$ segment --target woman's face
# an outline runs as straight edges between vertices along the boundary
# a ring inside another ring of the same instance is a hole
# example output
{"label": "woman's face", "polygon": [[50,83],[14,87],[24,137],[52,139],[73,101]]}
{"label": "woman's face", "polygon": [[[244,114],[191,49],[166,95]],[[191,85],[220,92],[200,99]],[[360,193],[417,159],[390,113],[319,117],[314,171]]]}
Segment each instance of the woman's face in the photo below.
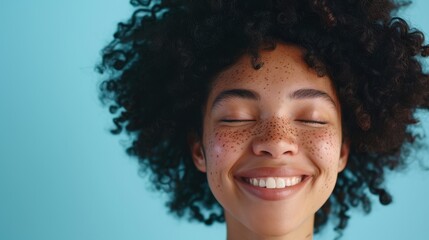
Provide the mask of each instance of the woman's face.
{"label": "woman's face", "polygon": [[348,144],[343,144],[342,137],[340,104],[328,77],[320,77],[303,61],[301,48],[279,43],[275,50],[261,52],[261,59],[264,64],[261,69],[256,70],[251,66],[249,57],[245,56],[233,66],[219,74],[213,85],[204,111],[203,134],[201,141],[192,144],[192,151],[195,164],[199,170],[207,173],[208,182],[212,192],[224,209],[229,238],[252,236],[268,237],[273,236],[289,236],[293,239],[302,239],[312,235],[314,215],[329,197],[335,185],[338,172],[345,167],[348,154]]}

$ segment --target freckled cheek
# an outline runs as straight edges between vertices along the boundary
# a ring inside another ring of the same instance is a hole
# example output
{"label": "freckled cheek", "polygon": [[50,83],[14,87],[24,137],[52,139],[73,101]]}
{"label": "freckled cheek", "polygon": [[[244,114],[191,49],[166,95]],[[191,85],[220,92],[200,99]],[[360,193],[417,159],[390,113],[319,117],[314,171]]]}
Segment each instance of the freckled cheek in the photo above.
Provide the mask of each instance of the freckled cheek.
{"label": "freckled cheek", "polygon": [[311,131],[304,132],[300,134],[302,136],[301,141],[302,146],[316,163],[322,168],[331,168],[337,163],[339,158],[340,144],[338,136],[335,131],[325,130],[317,130]]}
{"label": "freckled cheek", "polygon": [[212,162],[208,164],[227,164],[235,161],[239,156],[245,148],[247,141],[249,137],[241,131],[236,131],[218,130],[207,136],[208,144],[206,149],[207,157]]}
{"label": "freckled cheek", "polygon": [[221,169],[219,169],[213,168],[215,169],[210,169],[207,176],[208,177],[208,181],[210,188],[215,195],[219,192],[223,192],[223,177]]}
{"label": "freckled cheek", "polygon": [[222,185],[223,180],[222,173],[226,172],[228,168],[227,160],[225,162],[225,153],[227,150],[226,146],[230,145],[228,141],[218,136],[218,134],[213,133],[206,135],[205,153],[206,155],[207,173],[207,177],[211,190],[217,199],[222,192],[223,192],[222,188],[223,184]]}
{"label": "freckled cheek", "polygon": [[240,144],[237,138],[237,134],[235,132],[223,131],[213,131],[212,134],[208,134],[207,137],[206,152],[209,162],[215,162],[218,164],[228,160],[233,154],[238,152],[238,149],[241,149]]}
{"label": "freckled cheek", "polygon": [[249,137],[241,131],[236,130],[234,131],[229,131],[225,129],[213,131],[205,136],[206,141],[205,147],[207,167],[207,175],[209,184],[212,191],[216,198],[221,202],[224,197],[223,193],[225,189],[230,184],[229,173],[233,166],[240,158],[242,156],[244,147]]}

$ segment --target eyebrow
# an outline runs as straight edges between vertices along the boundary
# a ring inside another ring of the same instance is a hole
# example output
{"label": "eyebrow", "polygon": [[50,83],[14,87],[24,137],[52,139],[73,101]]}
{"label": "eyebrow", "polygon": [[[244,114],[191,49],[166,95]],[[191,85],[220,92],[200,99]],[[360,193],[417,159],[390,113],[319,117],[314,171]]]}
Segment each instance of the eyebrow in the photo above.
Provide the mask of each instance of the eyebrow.
{"label": "eyebrow", "polygon": [[292,99],[308,99],[321,98],[329,102],[335,107],[336,107],[336,103],[328,93],[315,89],[299,89],[291,93],[289,97]]}
{"label": "eyebrow", "polygon": [[220,94],[219,93],[213,102],[212,107],[213,108],[214,108],[222,102],[230,98],[239,98],[258,101],[259,99],[260,101],[260,95],[256,92],[251,90],[245,89],[232,89],[223,91]]}
{"label": "eyebrow", "polygon": [[[245,89],[229,89],[231,90],[226,90],[217,95],[212,105],[212,109],[221,103],[221,102],[231,98],[239,98],[252,100],[259,101],[261,96],[256,92],[251,90]],[[299,89],[291,93],[289,96],[290,99],[311,99],[320,98],[325,100],[332,104],[336,108],[336,103],[329,94],[323,91],[315,89],[307,88]]]}

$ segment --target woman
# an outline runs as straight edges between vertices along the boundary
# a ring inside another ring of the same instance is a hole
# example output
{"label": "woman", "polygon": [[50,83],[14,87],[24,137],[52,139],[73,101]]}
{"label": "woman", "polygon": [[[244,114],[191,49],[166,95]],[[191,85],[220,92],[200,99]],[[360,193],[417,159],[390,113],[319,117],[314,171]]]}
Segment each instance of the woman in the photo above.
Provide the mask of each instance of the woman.
{"label": "woman", "polygon": [[104,48],[100,72],[109,71],[109,76],[101,86],[101,96],[114,114],[115,134],[125,130],[133,140],[127,151],[138,158],[143,168],[151,171],[153,182],[157,189],[170,193],[169,209],[174,213],[209,224],[226,221],[228,239],[309,239],[332,218],[339,233],[347,227],[348,209],[361,206],[368,213],[371,207],[370,194],[376,195],[384,206],[391,202],[391,196],[383,187],[385,171],[399,169],[406,166],[407,151],[417,147],[418,138],[409,130],[418,121],[413,114],[418,109],[429,110],[429,77],[421,68],[420,57],[426,57],[429,52],[422,33],[411,29],[403,19],[390,17],[403,3],[390,1],[196,1],[131,1],[137,8],[129,22],[120,24],[112,42]]}

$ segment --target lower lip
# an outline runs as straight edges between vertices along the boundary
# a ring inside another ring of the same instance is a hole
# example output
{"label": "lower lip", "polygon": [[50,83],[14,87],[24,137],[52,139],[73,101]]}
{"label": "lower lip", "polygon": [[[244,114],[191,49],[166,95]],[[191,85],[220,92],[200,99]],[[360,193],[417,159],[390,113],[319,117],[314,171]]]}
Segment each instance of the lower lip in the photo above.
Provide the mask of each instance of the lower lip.
{"label": "lower lip", "polygon": [[264,200],[272,201],[276,201],[285,199],[290,197],[295,194],[303,188],[309,181],[311,177],[307,176],[306,175],[301,182],[293,186],[291,186],[283,188],[272,188],[274,189],[267,188],[263,188],[254,186],[246,182],[241,179],[236,179],[236,180],[241,188],[252,195]]}

